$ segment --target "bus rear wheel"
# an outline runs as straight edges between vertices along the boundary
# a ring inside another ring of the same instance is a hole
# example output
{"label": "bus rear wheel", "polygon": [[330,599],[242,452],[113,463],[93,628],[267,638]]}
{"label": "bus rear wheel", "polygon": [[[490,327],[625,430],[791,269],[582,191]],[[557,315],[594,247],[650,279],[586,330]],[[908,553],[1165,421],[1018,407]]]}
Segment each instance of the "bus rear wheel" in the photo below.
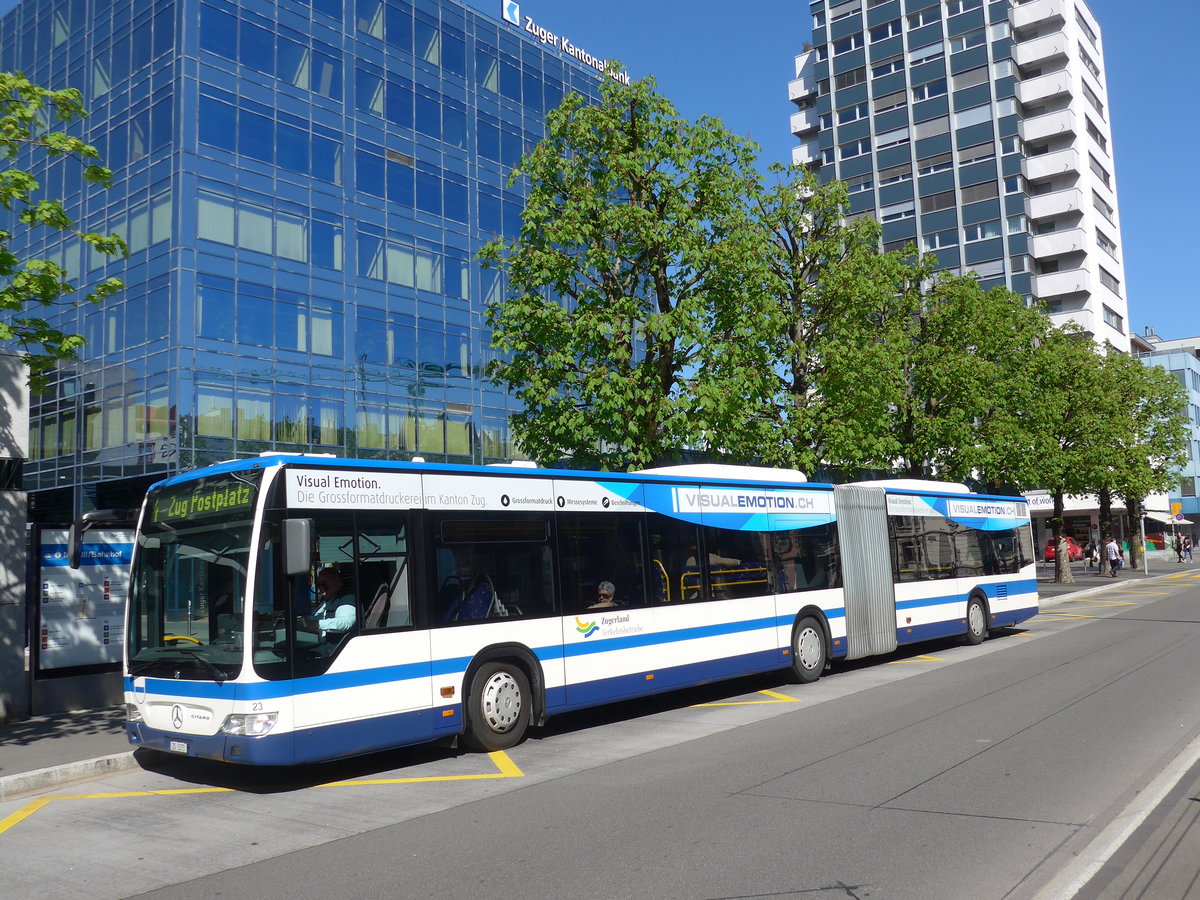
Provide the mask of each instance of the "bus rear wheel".
{"label": "bus rear wheel", "polygon": [[793,631],[792,644],[792,673],[800,683],[810,683],[816,681],[824,670],[828,656],[828,648],[824,629],[819,621],[814,617],[806,616],[797,623]]}
{"label": "bus rear wheel", "polygon": [[468,749],[488,752],[509,749],[522,740],[529,723],[532,697],[528,679],[520,668],[509,662],[488,662],[480,667],[472,680],[469,694],[464,743]]}
{"label": "bus rear wheel", "polygon": [[978,645],[986,638],[988,631],[987,625],[988,619],[987,610],[982,600],[977,596],[972,596],[968,601],[966,613],[966,621],[967,629],[964,640],[969,645]]}

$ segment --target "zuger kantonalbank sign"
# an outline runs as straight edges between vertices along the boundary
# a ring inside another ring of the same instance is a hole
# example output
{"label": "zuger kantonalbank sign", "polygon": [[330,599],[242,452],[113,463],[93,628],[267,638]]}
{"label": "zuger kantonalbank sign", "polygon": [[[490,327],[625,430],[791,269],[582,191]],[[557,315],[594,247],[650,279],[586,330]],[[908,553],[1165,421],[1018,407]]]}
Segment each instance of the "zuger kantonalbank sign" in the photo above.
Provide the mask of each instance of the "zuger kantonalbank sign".
{"label": "zuger kantonalbank sign", "polygon": [[555,34],[539,25],[529,16],[521,17],[520,6],[515,0],[502,0],[502,15],[505,20],[538,38],[542,43],[550,45],[571,57],[625,84],[630,84],[629,73],[608,71],[606,61],[599,59],[574,44],[566,37]]}

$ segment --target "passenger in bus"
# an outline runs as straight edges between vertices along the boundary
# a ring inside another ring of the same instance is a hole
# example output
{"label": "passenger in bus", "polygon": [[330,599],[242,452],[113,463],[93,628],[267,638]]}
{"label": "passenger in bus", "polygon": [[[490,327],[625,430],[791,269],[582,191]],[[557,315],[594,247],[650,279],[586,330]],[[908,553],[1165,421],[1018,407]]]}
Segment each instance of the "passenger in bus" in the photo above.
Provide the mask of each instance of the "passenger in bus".
{"label": "passenger in bus", "polygon": [[597,602],[592,604],[587,607],[589,609],[597,609],[614,608],[621,605],[615,600],[615,587],[613,583],[608,581],[601,581],[597,587],[597,594],[598,598]]}
{"label": "passenger in bus", "polygon": [[339,571],[333,567],[325,567],[318,572],[316,582],[319,604],[313,614],[317,626],[323,636],[330,640],[339,640],[355,626],[357,618],[357,608],[354,594],[345,591],[344,579]]}

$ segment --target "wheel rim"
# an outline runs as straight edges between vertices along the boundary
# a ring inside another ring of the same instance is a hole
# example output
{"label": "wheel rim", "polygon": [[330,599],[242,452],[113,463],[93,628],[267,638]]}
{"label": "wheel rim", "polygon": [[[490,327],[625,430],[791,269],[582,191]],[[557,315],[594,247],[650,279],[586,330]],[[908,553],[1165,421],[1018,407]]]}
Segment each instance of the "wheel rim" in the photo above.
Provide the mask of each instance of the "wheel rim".
{"label": "wheel rim", "polygon": [[822,643],[821,638],[813,628],[807,627],[798,632],[796,642],[795,654],[801,666],[807,670],[812,670],[820,663],[822,652]]}
{"label": "wheel rim", "polygon": [[484,684],[481,697],[482,718],[488,728],[497,733],[506,733],[516,725],[522,711],[522,697],[519,683],[511,673],[503,671],[496,673]]}
{"label": "wheel rim", "polygon": [[983,633],[985,626],[985,615],[982,605],[977,601],[971,603],[968,612],[968,623],[972,633],[977,635]]}

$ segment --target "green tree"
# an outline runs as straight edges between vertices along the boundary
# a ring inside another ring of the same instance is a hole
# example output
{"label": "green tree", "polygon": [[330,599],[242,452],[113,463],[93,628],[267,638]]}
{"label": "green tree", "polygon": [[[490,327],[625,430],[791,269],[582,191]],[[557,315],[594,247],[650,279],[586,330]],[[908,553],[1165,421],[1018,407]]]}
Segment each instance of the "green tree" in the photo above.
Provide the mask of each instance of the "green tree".
{"label": "green tree", "polygon": [[867,217],[846,221],[847,192],[842,182],[822,183],[804,168],[775,165],[771,170],[774,182],[760,187],[752,205],[761,244],[754,257],[765,262],[761,295],[774,304],[773,314],[760,319],[760,327],[770,342],[773,393],[749,426],[728,438],[736,455],[811,473],[820,465],[859,466],[880,456],[889,398],[885,382],[868,374],[879,371],[879,326],[907,274],[898,256],[882,256],[879,251],[880,224]]}
{"label": "green tree", "polygon": [[1102,386],[1098,394],[1108,406],[1120,433],[1115,435],[1117,458],[1106,473],[1103,487],[1124,500],[1133,530],[1130,541],[1132,565],[1142,569],[1144,548],[1140,538],[1140,522],[1144,512],[1144,501],[1149,494],[1169,490],[1176,482],[1177,474],[1186,461],[1190,431],[1186,415],[1186,393],[1176,377],[1156,366],[1148,366],[1127,355],[1110,351],[1101,366]]}
{"label": "green tree", "polygon": [[495,239],[480,252],[483,261],[508,273],[508,296],[487,308],[497,359],[490,369],[492,381],[511,390],[524,408],[510,420],[516,442],[531,458],[547,461],[566,457],[603,468],[635,468],[670,459],[686,449],[721,450],[770,390],[771,361],[761,322],[772,310],[759,290],[761,261],[755,254],[756,235],[746,198],[756,182],[756,146],[731,134],[715,119],[684,120],[647,78],[627,85],[605,78],[598,105],[571,93],[547,118],[547,136],[522,159],[510,182],[527,181],[529,189],[520,232],[511,242]]}
{"label": "green tree", "polygon": [[[18,158],[42,154],[50,160],[67,157],[82,165],[85,181],[105,187],[111,186],[112,173],[100,164],[97,148],[54,127],[78,122],[86,115],[79,92],[73,89],[51,90],[35,85],[20,73],[0,73],[0,153],[8,165],[0,173],[0,203],[9,213],[9,220],[30,231],[41,228],[73,234],[83,243],[105,254],[122,255],[127,248],[117,235],[106,236],[77,229],[60,200],[41,196],[41,185],[31,172],[17,166]],[[60,310],[77,289],[73,274],[51,259],[20,259],[10,249],[16,233],[0,229],[0,340],[19,346],[31,372],[33,386],[43,384],[45,374],[61,360],[75,359],[85,342],[81,335],[64,332],[42,317]],[[122,289],[121,281],[111,277],[93,286],[80,302],[98,303]]]}

